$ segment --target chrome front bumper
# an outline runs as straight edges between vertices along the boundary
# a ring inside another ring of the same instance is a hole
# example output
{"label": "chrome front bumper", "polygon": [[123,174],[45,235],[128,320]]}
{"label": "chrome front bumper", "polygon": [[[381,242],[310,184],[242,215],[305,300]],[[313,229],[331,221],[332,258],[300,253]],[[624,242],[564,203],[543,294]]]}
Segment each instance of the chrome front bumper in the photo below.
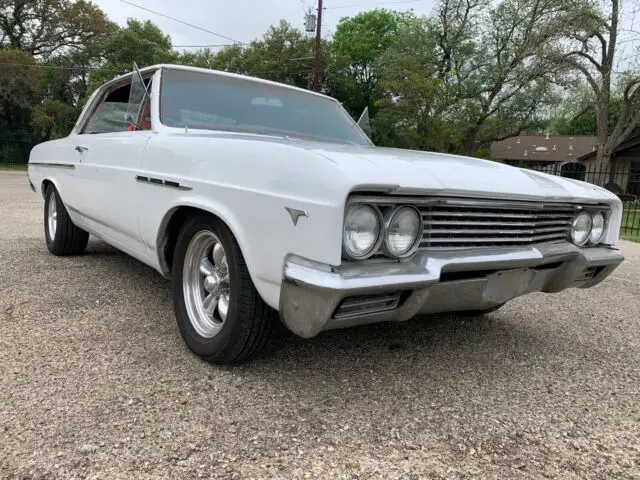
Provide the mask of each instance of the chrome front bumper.
{"label": "chrome front bumper", "polygon": [[[521,295],[533,292],[557,292],[570,287],[586,288],[596,285],[609,275],[624,259],[622,253],[611,247],[579,248],[565,241],[527,247],[474,250],[420,252],[407,262],[350,264],[333,267],[291,255],[286,259],[280,299],[280,316],[289,329],[301,337],[310,338],[325,330],[385,321],[404,321],[420,313],[433,313],[489,309]],[[398,294],[399,301],[387,305],[384,311],[363,311],[362,315],[352,312],[347,316],[337,314],[343,303],[354,297],[359,297],[354,304],[367,296],[374,296],[386,293]]]}

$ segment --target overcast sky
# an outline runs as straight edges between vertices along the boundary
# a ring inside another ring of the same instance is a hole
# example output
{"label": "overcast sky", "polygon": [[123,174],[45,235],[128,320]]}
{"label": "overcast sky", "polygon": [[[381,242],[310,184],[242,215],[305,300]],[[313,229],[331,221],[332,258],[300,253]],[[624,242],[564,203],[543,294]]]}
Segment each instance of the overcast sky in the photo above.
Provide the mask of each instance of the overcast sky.
{"label": "overcast sky", "polygon": [[[223,35],[243,43],[248,42],[263,35],[271,24],[276,24],[283,18],[296,27],[304,30],[304,12],[313,5],[315,0],[131,0],[130,2]],[[119,0],[92,0],[114,21],[121,25],[125,24],[128,17],[144,20],[149,19],[170,35],[174,45],[201,45],[230,43],[228,40],[181,24],[135,7]],[[412,9],[419,14],[430,13],[436,0],[354,0],[324,0],[323,22],[325,35],[331,35],[341,17],[354,15],[361,11],[369,10],[377,7],[404,11]]]}
{"label": "overcast sky", "polygon": [[[304,13],[318,0],[92,0],[105,11],[111,20],[123,26],[129,17],[144,20],[150,20],[171,36],[173,45],[180,50],[195,50],[191,48],[183,48],[184,45],[215,45],[232,43],[230,40],[187,26],[131,5],[131,3],[172,17],[243,43],[247,43],[262,36],[270,26],[284,19],[296,27],[304,30]],[[324,0],[323,29],[325,38],[332,35],[340,18],[355,15],[359,12],[377,8],[384,8],[402,11],[411,10],[418,14],[430,14],[437,0]],[[624,0],[622,4],[620,42],[617,58],[618,68],[640,68],[640,56],[637,51],[640,46],[640,30],[637,26],[640,20],[640,0]]]}

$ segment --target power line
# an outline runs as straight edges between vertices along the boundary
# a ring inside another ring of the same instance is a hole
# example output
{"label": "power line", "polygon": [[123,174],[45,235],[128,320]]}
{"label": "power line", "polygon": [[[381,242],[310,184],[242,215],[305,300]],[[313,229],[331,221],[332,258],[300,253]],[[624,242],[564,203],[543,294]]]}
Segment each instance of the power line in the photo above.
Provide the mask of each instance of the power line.
{"label": "power line", "polygon": [[327,10],[341,9],[348,8],[356,8],[376,6],[381,6],[398,4],[415,3],[422,1],[420,0],[398,0],[400,1],[385,2],[369,4],[346,5],[342,5],[330,7],[326,7]]}
{"label": "power line", "polygon": [[198,30],[226,39],[238,44],[242,44],[244,43],[229,37],[212,31],[192,24],[175,18],[165,14],[161,13],[131,2],[127,0],[118,0],[121,2],[135,7],[146,11],[160,16],[177,22]]}
{"label": "power line", "polygon": [[32,68],[48,68],[64,70],[82,70],[86,71],[95,70],[99,70],[111,72],[120,72],[120,70],[110,69],[104,69],[100,67],[68,67],[53,65],[28,64],[20,63],[4,62],[0,62],[0,65],[13,66],[27,67]]}
{"label": "power line", "polygon": [[[5,62],[0,62],[0,65],[34,68],[51,68],[65,70],[86,71],[99,70],[107,72],[113,72],[122,74],[122,70],[110,69],[104,69],[100,67],[67,67],[51,65],[29,64]],[[282,73],[288,75],[293,75],[311,72],[313,70],[309,69],[294,71],[288,71],[285,69],[276,69],[258,73],[262,75],[276,73]],[[228,73],[238,73],[231,71],[225,71]],[[251,77],[256,75],[247,75]],[[240,74],[244,76],[248,74]]]}

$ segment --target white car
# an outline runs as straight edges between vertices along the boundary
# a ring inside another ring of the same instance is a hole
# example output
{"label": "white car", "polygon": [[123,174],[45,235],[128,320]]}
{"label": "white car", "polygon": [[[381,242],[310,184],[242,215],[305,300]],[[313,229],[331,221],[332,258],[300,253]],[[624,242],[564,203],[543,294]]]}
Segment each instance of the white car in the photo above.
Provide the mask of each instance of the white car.
{"label": "white car", "polygon": [[199,356],[216,363],[239,362],[261,350],[278,315],[290,330],[306,339],[324,330],[383,321],[404,321],[420,313],[493,311],[515,297],[532,292],[556,292],[572,287],[590,288],[605,279],[624,258],[617,247],[623,206],[616,196],[596,186],[479,159],[443,154],[376,147],[335,99],[298,88],[234,74],[174,65],[157,65],[112,80],[92,95],[69,137],[37,145],[31,153],[28,173],[32,188],[44,196],[44,226],[47,248],[56,255],[81,254],[90,233],[171,278],[177,323],[188,347]]}

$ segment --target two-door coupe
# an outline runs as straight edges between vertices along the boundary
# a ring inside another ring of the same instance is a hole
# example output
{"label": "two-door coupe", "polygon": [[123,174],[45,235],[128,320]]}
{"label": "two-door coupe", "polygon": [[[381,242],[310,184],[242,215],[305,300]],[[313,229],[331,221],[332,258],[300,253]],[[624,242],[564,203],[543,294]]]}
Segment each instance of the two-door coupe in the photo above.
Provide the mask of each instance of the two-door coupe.
{"label": "two-door coupe", "polygon": [[294,334],[309,338],[324,330],[383,321],[403,321],[420,313],[492,311],[518,295],[594,286],[608,276],[624,258],[617,248],[622,211],[618,197],[598,186],[468,157],[376,147],[335,99],[298,88],[234,74],[173,65],[157,65],[114,79],[97,90],[90,98],[69,137],[37,145],[31,152],[28,174],[32,188],[44,195],[44,228],[47,248],[56,255],[81,254],[90,233],[170,277],[178,326],[188,347],[199,356],[217,363],[239,362],[260,352],[278,315]]}

